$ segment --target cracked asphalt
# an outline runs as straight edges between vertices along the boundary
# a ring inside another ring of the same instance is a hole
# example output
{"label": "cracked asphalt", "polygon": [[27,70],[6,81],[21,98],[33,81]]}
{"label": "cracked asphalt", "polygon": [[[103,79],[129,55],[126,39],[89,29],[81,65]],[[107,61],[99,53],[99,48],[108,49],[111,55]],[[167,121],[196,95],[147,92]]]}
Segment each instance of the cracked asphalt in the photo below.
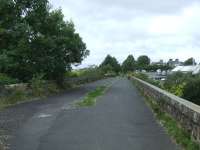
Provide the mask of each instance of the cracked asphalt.
{"label": "cracked asphalt", "polygon": [[[56,96],[49,97],[44,100],[35,101],[18,105],[0,112],[0,127],[9,137],[7,141],[10,150],[15,150],[174,150],[178,149],[178,145],[174,144],[163,128],[159,125],[154,117],[152,112],[146,105],[143,98],[132,84],[131,82],[124,78],[110,78],[87,84]],[[77,108],[71,107],[73,102],[83,98],[86,93],[101,85],[112,85],[103,96],[99,97],[96,105],[91,107],[85,107]]]}

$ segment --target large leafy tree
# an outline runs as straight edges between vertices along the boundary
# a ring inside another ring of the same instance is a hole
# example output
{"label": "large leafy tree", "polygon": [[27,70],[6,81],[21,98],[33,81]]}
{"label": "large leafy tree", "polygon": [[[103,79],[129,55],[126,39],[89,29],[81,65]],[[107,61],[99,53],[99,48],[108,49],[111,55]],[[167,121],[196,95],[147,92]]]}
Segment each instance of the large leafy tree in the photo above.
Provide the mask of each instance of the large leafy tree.
{"label": "large leafy tree", "polygon": [[109,65],[112,69],[113,67],[113,70],[111,70],[117,73],[120,72],[121,68],[121,67],[116,58],[109,55],[108,54],[102,63],[101,63],[100,67],[108,66]]}
{"label": "large leafy tree", "polygon": [[184,62],[184,66],[185,64],[186,66],[196,64],[194,58],[190,58],[188,59]]}
{"label": "large leafy tree", "polygon": [[139,69],[147,67],[150,63],[150,58],[148,56],[144,55],[140,56],[139,56],[137,60],[137,65]]}
{"label": "large leafy tree", "polygon": [[47,79],[57,80],[61,83],[64,78],[64,74],[66,70],[70,70],[72,64],[76,63],[80,63],[90,52],[86,49],[86,44],[82,40],[78,33],[75,32],[74,25],[72,21],[64,21],[64,17],[61,10],[50,10],[48,0],[1,0],[0,11],[0,16],[2,17],[0,21],[0,42],[3,44],[0,44],[0,72],[6,73],[11,76],[15,77],[21,80],[26,81],[32,78],[34,74],[44,74]]}
{"label": "large leafy tree", "polygon": [[123,72],[134,71],[135,69],[135,60],[133,56],[134,55],[129,55],[126,59],[122,64],[122,68]]}

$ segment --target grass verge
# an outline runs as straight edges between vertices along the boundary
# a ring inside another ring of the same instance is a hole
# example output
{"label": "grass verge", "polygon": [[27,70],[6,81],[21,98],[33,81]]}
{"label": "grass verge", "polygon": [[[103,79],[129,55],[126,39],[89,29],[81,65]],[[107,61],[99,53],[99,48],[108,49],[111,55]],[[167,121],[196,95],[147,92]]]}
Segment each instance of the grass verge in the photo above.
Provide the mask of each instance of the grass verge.
{"label": "grass verge", "polygon": [[33,78],[30,82],[28,87],[24,89],[19,88],[15,88],[9,89],[9,90],[4,96],[0,96],[0,110],[2,110],[6,108],[17,104],[24,103],[31,101],[39,100],[39,99],[47,97],[53,95],[58,94],[64,91],[76,88],[81,86],[84,84],[98,80],[102,79],[104,77],[100,78],[96,78],[92,79],[85,78],[76,80],[73,82],[64,82],[64,83],[63,87],[58,86],[56,83],[42,80],[41,76],[34,78]]}
{"label": "grass verge", "polygon": [[177,144],[181,145],[185,150],[200,150],[200,145],[194,141],[192,139],[189,133],[187,133],[184,129],[180,127],[179,123],[168,114],[164,112],[162,112],[159,106],[159,105],[149,98],[147,98],[146,101],[148,104],[152,109],[155,114],[156,117],[165,128],[170,136],[175,140]]}
{"label": "grass verge", "polygon": [[87,106],[92,106],[96,104],[96,99],[100,96],[104,94],[107,88],[106,86],[102,86],[98,87],[94,90],[88,93],[81,101],[76,103],[76,106],[84,107]]}
{"label": "grass verge", "polygon": [[142,94],[145,98],[145,100],[147,104],[153,111],[156,117],[164,128],[166,129],[167,133],[171,136],[173,140],[185,150],[200,150],[200,145],[192,139],[189,133],[184,130],[181,126],[173,117],[166,113],[162,111],[158,103],[157,103],[150,97],[148,97],[144,95],[142,90],[139,89]]}

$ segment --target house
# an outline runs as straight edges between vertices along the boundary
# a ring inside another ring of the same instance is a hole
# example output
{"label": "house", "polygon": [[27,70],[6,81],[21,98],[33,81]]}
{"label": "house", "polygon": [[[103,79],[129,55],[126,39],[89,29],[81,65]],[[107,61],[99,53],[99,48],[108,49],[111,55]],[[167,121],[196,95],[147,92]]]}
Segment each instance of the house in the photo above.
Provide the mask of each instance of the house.
{"label": "house", "polygon": [[169,60],[167,63],[169,66],[174,67],[175,67],[183,65],[183,62],[179,61],[179,59],[174,59],[176,60],[170,59]]}
{"label": "house", "polygon": [[167,63],[163,63],[165,62],[161,59],[160,61],[156,62],[152,62],[152,65],[158,65],[162,66],[166,64]]}
{"label": "house", "polygon": [[172,71],[172,73],[177,72],[190,73],[195,74],[199,74],[200,72],[200,65],[192,65],[190,66],[179,66],[175,67]]}

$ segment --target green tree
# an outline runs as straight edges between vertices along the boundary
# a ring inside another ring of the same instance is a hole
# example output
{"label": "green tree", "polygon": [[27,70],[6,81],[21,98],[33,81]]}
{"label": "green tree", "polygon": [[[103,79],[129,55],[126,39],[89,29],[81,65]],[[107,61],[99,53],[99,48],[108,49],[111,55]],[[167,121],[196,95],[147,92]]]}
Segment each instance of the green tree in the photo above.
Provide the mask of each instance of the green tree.
{"label": "green tree", "polygon": [[116,58],[109,55],[107,55],[104,61],[101,63],[100,67],[103,67],[108,65],[112,67],[109,68],[113,68],[113,70],[111,70],[117,73],[120,72],[121,68],[121,67]]}
{"label": "green tree", "polygon": [[134,71],[135,69],[135,60],[133,56],[134,55],[129,55],[126,59],[122,64],[122,68],[123,72]]}
{"label": "green tree", "polygon": [[138,68],[142,69],[149,65],[150,63],[150,58],[148,56],[144,55],[140,56],[139,56],[137,60],[137,64]]}
{"label": "green tree", "polygon": [[158,69],[165,70],[165,71],[173,68],[166,64],[164,65],[153,64],[149,64],[151,65],[146,66],[144,69],[148,71],[157,71]]}
{"label": "green tree", "polygon": [[199,105],[200,105],[200,77],[192,77],[194,78],[190,78],[187,82],[183,89],[183,93],[182,97],[186,99]]}
{"label": "green tree", "polygon": [[196,64],[194,58],[191,58],[187,59],[184,63],[184,65],[187,65],[185,66],[190,65]]}
{"label": "green tree", "polygon": [[86,49],[86,44],[82,40],[82,39],[78,33],[76,33],[74,25],[72,21],[64,21],[64,17],[61,10],[56,10],[50,11],[49,3],[48,0],[1,0],[0,11],[0,15],[2,19],[0,21],[0,42],[3,44],[0,44],[0,72],[5,73],[11,76],[19,79],[23,81],[27,81],[31,79],[34,74],[43,74],[46,79],[56,80],[60,83],[62,83],[64,76],[65,71],[71,69],[71,64],[76,64],[81,62],[90,52]]}
{"label": "green tree", "polygon": [[111,65],[107,64],[109,65],[105,65],[101,67],[101,70],[104,74],[114,72],[114,69]]}

